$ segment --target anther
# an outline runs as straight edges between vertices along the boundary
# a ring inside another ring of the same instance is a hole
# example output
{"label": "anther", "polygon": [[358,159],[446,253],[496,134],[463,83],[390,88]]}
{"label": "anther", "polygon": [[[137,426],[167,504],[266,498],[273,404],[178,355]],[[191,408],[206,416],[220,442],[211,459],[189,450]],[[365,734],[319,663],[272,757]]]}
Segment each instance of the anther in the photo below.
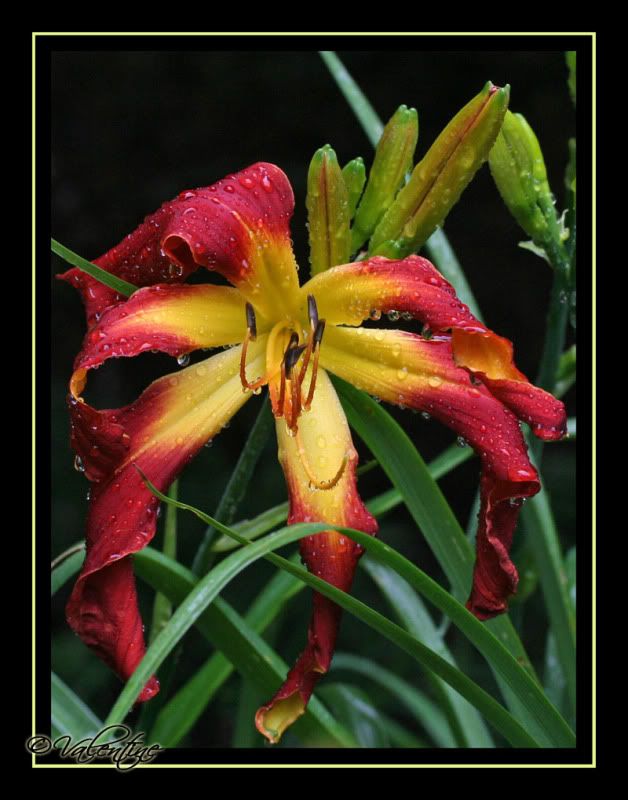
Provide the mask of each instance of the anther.
{"label": "anther", "polygon": [[247,326],[250,336],[250,341],[255,341],[257,336],[256,321],[255,312],[253,307],[248,301],[245,306]]}
{"label": "anther", "polygon": [[291,373],[301,355],[306,348],[306,345],[294,346],[288,348],[285,354],[284,359],[286,374],[287,379],[291,379]]}
{"label": "anther", "polygon": [[266,377],[257,378],[253,383],[249,382],[246,376],[246,360],[249,341],[255,341],[257,337],[256,320],[254,308],[248,301],[245,306],[247,330],[242,346],[240,365],[240,376],[243,392],[251,391],[256,392],[260,387],[266,383]]}
{"label": "anther", "polygon": [[314,331],[318,324],[318,312],[317,305],[315,299],[313,295],[308,295],[307,299],[308,305],[308,314],[311,326],[312,331]]}

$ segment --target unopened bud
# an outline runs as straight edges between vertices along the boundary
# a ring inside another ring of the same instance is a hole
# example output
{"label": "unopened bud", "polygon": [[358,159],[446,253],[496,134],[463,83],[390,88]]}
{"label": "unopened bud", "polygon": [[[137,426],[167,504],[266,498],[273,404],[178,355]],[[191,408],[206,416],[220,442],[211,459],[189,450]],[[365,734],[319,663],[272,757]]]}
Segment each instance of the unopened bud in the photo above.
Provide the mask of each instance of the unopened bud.
{"label": "unopened bud", "polygon": [[356,213],[352,233],[352,243],[351,248],[354,253],[370,237],[383,215],[393,202],[398,191],[411,167],[418,139],[418,118],[416,110],[401,105],[386,125],[377,146],[374,160],[365,190]]}
{"label": "unopened bud", "polygon": [[408,183],[402,188],[394,202],[380,221],[371,239],[369,253],[373,255],[389,252],[393,242],[395,250],[401,257],[417,251],[444,220],[480,166],[485,161],[501,127],[509,99],[509,87],[499,88],[488,82],[481,92],[459,111],[440,134],[420,163],[415,167]]}
{"label": "unopened bud", "polygon": [[334,151],[328,144],[315,153],[310,165],[308,175],[306,204],[308,213],[311,273],[315,275],[336,265],[348,263],[350,255],[350,213],[348,193],[343,176]]}
{"label": "unopened bud", "polygon": [[537,245],[547,242],[549,234],[548,223],[545,211],[555,215],[542,152],[534,132],[522,115],[507,112],[502,128],[492,149],[489,158],[490,169],[498,189],[506,205],[519,224]]}
{"label": "unopened bud", "polygon": [[361,157],[357,157],[346,164],[342,171],[342,175],[347,189],[348,195],[350,218],[353,219],[355,212],[366,182],[366,172],[364,162]]}

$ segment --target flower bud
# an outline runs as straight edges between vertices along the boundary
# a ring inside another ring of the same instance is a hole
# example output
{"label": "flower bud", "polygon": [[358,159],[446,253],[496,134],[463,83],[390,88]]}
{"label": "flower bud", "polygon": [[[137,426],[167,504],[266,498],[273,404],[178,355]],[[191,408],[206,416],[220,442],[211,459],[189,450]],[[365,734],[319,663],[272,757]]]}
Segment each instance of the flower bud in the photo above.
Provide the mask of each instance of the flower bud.
{"label": "flower bud", "polygon": [[392,203],[406,175],[410,171],[414,153],[418,139],[418,118],[416,110],[402,105],[397,110],[385,127],[376,149],[373,165],[370,172],[367,185],[357,211],[352,231],[352,251],[355,252],[371,236],[382,216]]}
{"label": "flower bud", "polygon": [[506,205],[519,224],[537,245],[547,242],[549,234],[548,224],[543,209],[553,209],[553,201],[548,181],[542,152],[535,134],[522,115],[507,112],[503,125],[489,156],[490,169],[498,189]]}
{"label": "flower bud", "polygon": [[350,209],[348,192],[335,152],[328,144],[315,153],[310,165],[308,174],[306,203],[308,214],[311,270],[313,276],[336,265],[348,263],[350,255]]}
{"label": "flower bud", "polygon": [[366,172],[364,162],[361,157],[357,157],[346,164],[342,171],[342,175],[344,179],[348,194],[350,214],[351,220],[354,217],[358,202],[362,194],[366,181]]}
{"label": "flower bud", "polygon": [[459,111],[440,134],[420,163],[416,166],[409,181],[402,189],[379,223],[371,239],[369,254],[373,255],[385,252],[393,241],[400,257],[416,252],[443,221],[470,181],[477,170],[486,159],[502,124],[509,100],[509,87],[499,88],[488,82],[481,92]]}

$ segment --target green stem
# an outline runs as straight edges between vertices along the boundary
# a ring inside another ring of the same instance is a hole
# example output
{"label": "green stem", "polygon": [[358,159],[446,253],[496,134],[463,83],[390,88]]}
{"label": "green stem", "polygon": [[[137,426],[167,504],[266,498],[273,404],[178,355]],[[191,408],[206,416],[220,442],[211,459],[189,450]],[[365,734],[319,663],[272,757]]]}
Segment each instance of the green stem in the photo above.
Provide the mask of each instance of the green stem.
{"label": "green stem", "polygon": [[[554,391],[560,362],[564,347],[569,309],[567,299],[567,283],[566,274],[560,270],[555,269],[546,324],[546,329],[540,367],[536,381],[537,385],[551,393]],[[535,439],[530,442],[530,448],[533,456],[540,464],[543,448],[543,442],[539,439]]]}
{"label": "green stem", "polygon": [[[274,423],[268,398],[266,398],[241,453],[216,510],[215,518],[228,525],[232,523],[236,512],[245,495],[254,471],[263,450],[270,436]],[[192,570],[196,575],[202,575],[207,572],[215,556],[212,552],[211,547],[216,535],[215,529],[210,526],[206,529],[204,536],[193,561]]]}

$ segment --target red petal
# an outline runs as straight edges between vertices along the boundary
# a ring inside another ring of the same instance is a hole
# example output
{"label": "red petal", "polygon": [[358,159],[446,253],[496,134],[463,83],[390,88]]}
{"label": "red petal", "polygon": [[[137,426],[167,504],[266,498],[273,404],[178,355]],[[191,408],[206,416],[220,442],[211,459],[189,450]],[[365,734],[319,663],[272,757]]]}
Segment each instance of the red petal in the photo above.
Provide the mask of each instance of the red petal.
{"label": "red petal", "polygon": [[246,334],[245,301],[236,289],[208,284],[176,286],[160,284],[139,290],[126,301],[105,310],[99,321],[86,335],[81,352],[77,355],[74,366],[75,370],[94,368],[112,357],[130,357],[146,351],[157,350],[176,356],[198,349],[222,346],[241,342]]}
{"label": "red petal", "polygon": [[[88,478],[93,482],[87,524],[87,556],[66,609],[68,622],[75,632],[125,681],[132,674],[145,651],[130,557],[149,543],[155,532],[158,501],[147,488],[135,467],[139,467],[157,488],[164,491],[207,440],[212,439],[250,396],[243,394],[239,377],[240,348],[236,347],[153,383],[136,402],[122,409],[98,411],[73,396],[69,400],[72,425],[72,443]],[[267,337],[261,336],[250,348],[252,369],[263,369],[263,355]],[[144,701],[157,691],[157,685],[152,678],[139,699]]]}
{"label": "red petal", "polygon": [[[477,557],[470,608],[479,617],[484,619],[506,610],[506,602],[517,586],[517,571],[508,556],[521,499],[531,496],[540,490],[539,478],[527,455],[527,448],[517,420],[498,393],[492,395],[490,378],[484,384],[471,375],[469,369],[456,366],[451,336],[442,335],[429,340],[406,332],[329,327],[326,331],[321,350],[321,363],[329,370],[374,395],[391,402],[426,412],[460,434],[479,453],[482,463],[481,495],[482,502],[477,541]],[[537,430],[554,435],[546,426],[549,420],[560,431],[564,424],[564,409],[558,401],[530,384],[522,377],[522,392],[532,397],[524,410]],[[504,393],[516,381],[498,382],[498,389]],[[507,399],[523,413],[521,401],[517,405],[512,390]]]}
{"label": "red petal", "polygon": [[[279,302],[288,289],[298,289],[296,267],[290,244],[289,223],[294,207],[294,198],[288,179],[280,169],[272,164],[258,163],[211,186],[182,192],[151,215],[131,234],[118,245],[93,263],[137,286],[182,281],[200,266],[220,272],[243,292],[251,302],[264,304],[266,292]],[[72,269],[60,277],[80,289],[86,306],[89,324],[93,324],[106,307],[121,300],[114,292],[77,269]]]}
{"label": "red petal", "polygon": [[372,316],[372,312],[383,313],[395,312],[408,314],[420,320],[435,332],[457,326],[472,330],[486,331],[485,327],[456,296],[453,288],[427,259],[417,256],[411,256],[402,260],[392,260],[382,257],[375,257],[362,261],[334,267],[314,277],[301,288],[301,307],[306,310],[308,293],[314,295],[318,305],[319,316],[332,324],[357,325]]}
{"label": "red petal", "polygon": [[[288,487],[290,502],[289,523],[318,521],[355,528],[374,534],[377,530],[377,523],[364,506],[357,491],[356,474],[357,457],[343,410],[327,375],[320,370],[312,410],[299,419],[299,436],[312,469],[316,469],[320,481],[331,478],[344,457],[348,458],[344,473],[333,489],[311,491],[309,477],[298,452],[299,442],[289,436],[283,419],[277,420],[279,454]],[[257,729],[272,742],[277,742],[286,728],[303,713],[317,681],[329,670],[335,646],[342,610],[326,597],[313,592],[313,612],[308,631],[308,644],[288,674],[286,681],[269,703],[258,710],[256,720]],[[302,538],[300,548],[302,559],[312,573],[344,591],[349,591],[362,549],[347,537],[333,530]]]}

